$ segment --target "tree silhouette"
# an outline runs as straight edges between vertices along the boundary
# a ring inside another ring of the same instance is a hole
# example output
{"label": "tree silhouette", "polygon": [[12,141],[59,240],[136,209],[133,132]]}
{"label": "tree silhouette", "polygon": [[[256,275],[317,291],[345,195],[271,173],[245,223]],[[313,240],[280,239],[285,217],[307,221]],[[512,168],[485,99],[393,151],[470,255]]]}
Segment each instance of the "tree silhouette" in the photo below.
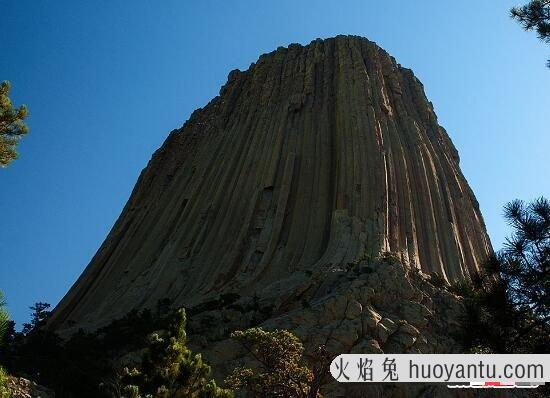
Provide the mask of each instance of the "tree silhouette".
{"label": "tree silhouette", "polygon": [[31,323],[24,323],[23,325],[22,334],[27,335],[33,331],[44,325],[52,312],[48,309],[52,306],[48,303],[42,302],[38,302],[34,304],[36,305],[30,307],[31,311]]}
{"label": "tree silhouette", "polygon": [[[511,17],[518,21],[526,31],[535,30],[540,40],[547,43],[550,43],[550,0],[532,0],[526,5],[518,7],[513,7],[510,11]],[[550,60],[548,60],[547,65],[550,69]]]}
{"label": "tree silhouette", "polygon": [[508,222],[514,229],[514,233],[507,241],[503,250],[491,257],[487,263],[485,273],[478,290],[470,302],[469,311],[470,322],[469,333],[469,345],[492,352],[527,353],[550,353],[550,347],[550,265],[550,202],[544,198],[540,198],[527,205],[519,200],[511,202],[505,206],[504,215]]}

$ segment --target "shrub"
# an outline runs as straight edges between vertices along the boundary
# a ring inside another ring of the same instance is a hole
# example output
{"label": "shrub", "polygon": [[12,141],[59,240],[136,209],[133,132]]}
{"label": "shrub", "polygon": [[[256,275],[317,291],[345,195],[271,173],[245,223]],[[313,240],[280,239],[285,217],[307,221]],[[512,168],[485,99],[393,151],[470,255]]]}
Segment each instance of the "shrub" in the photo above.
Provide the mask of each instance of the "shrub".
{"label": "shrub", "polygon": [[284,330],[266,331],[261,328],[252,328],[247,330],[232,332],[232,337],[238,340],[247,350],[257,362],[255,369],[244,367],[238,367],[225,379],[226,384],[235,389],[245,390],[254,397],[269,398],[283,397],[294,398],[305,398],[309,396],[310,386],[313,379],[313,373],[302,361],[304,348],[300,340],[291,332]]}
{"label": "shrub", "polygon": [[434,287],[442,289],[448,286],[447,281],[439,274],[434,272],[429,274],[429,281]]}

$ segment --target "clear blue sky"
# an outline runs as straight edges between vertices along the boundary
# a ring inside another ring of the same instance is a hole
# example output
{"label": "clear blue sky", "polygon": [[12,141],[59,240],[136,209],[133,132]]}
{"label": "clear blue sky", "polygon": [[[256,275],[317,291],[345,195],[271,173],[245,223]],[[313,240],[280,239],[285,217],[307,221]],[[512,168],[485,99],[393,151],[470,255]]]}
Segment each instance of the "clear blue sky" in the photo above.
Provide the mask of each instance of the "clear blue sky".
{"label": "clear blue sky", "polygon": [[378,43],[406,67],[412,68],[423,84],[441,122],[460,151],[462,169],[477,195],[494,247],[499,248],[510,231],[502,219],[502,206],[513,198],[531,199],[541,195],[550,197],[550,70],[544,66],[550,50],[508,17],[508,9],[521,0],[407,1],[206,1],[196,2],[180,1],[74,1],[0,0],[0,80],[11,80],[13,103],[29,105],[31,132],[20,145],[21,158],[10,167],[0,171],[1,214],[0,229],[0,289],[5,291],[13,318],[20,324],[28,319],[28,307],[38,300],[56,304],[83,270],[107,234],[122,209],[142,168],[172,129],[180,127],[193,110],[204,105],[217,94],[232,68],[246,69],[261,54],[296,41],[305,45],[314,39],[343,34],[362,35]]}

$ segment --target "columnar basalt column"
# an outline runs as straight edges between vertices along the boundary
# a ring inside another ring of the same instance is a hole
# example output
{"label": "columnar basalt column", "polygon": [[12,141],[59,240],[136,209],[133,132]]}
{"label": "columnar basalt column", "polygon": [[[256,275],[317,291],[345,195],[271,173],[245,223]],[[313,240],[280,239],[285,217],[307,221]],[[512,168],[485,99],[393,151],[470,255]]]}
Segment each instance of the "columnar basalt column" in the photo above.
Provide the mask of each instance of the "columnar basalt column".
{"label": "columnar basalt column", "polygon": [[219,95],[203,108],[195,111],[181,129],[172,132],[144,169],[120,217],[87,268],[55,310],[50,326],[61,331],[69,326],[94,328],[137,308],[154,307],[159,299],[168,297],[177,305],[193,306],[225,292],[261,292],[263,288],[298,272],[329,272],[361,258],[393,251],[407,267],[437,273],[451,281],[471,277],[491,249],[476,199],[461,172],[458,154],[444,129],[440,125],[419,81],[376,44],[360,37],[340,36],[311,42],[307,47],[294,44],[263,55],[247,71],[232,70]]}

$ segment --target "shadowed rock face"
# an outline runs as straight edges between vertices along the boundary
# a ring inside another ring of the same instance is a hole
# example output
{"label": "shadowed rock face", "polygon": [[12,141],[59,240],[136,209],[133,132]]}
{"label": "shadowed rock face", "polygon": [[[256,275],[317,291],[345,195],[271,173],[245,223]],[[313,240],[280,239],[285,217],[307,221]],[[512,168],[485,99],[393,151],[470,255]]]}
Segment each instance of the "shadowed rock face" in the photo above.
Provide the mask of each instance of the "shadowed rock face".
{"label": "shadowed rock face", "polygon": [[306,46],[292,45],[261,56],[247,71],[232,71],[220,94],[203,108],[195,111],[181,129],[172,132],[144,169],[123,212],[90,264],[56,309],[50,324],[57,331],[73,327],[95,328],[136,308],[154,307],[159,299],[170,298],[174,304],[192,307],[228,293],[258,297],[279,307],[311,286],[305,281],[345,269],[349,264],[390,251],[397,255],[406,268],[438,273],[449,280],[468,279],[491,249],[477,202],[459,168],[459,157],[445,130],[441,128],[419,81],[376,44],[360,37],[339,36],[328,40],[316,40]]}

